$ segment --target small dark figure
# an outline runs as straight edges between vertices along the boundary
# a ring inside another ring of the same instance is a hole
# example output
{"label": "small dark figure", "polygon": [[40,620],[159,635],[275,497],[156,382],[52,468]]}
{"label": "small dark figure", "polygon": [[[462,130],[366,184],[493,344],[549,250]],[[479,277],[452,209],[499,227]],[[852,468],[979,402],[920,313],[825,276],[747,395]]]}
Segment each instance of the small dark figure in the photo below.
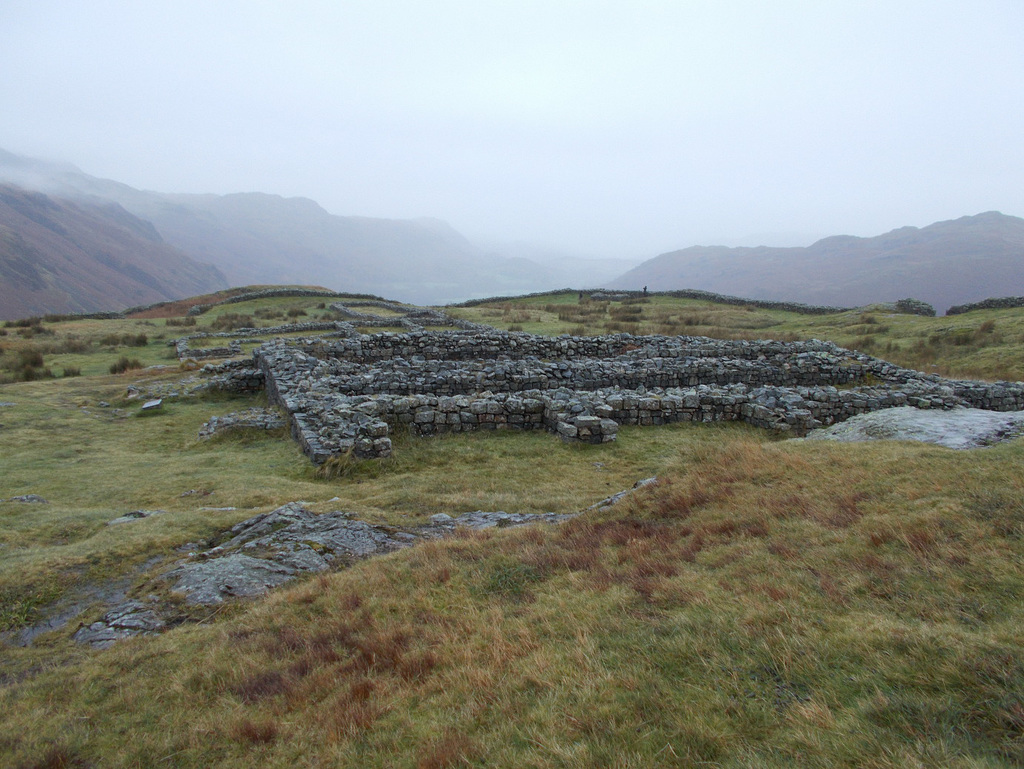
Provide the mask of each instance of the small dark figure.
{"label": "small dark figure", "polygon": [[583,298],[583,293],[584,292],[580,291],[578,301],[582,302]]}
{"label": "small dark figure", "polygon": [[643,295],[646,296],[647,296],[648,292],[648,287],[645,285],[643,288]]}

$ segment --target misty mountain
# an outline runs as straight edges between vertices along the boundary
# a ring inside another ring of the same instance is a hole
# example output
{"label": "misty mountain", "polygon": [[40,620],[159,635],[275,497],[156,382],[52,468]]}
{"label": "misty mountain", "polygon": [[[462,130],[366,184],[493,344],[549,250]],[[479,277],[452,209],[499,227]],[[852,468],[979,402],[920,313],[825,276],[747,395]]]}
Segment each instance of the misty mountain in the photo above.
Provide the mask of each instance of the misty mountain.
{"label": "misty mountain", "polygon": [[37,314],[113,310],[204,293],[228,286],[224,277],[216,268],[201,264],[164,242],[152,224],[136,217],[115,203],[94,204],[64,200],[0,183],[0,319],[14,319]]}
{"label": "misty mountain", "polygon": [[745,297],[842,306],[855,306],[910,297],[931,303],[940,314],[953,305],[977,301],[994,296],[1024,296],[1024,220],[994,211],[922,227],[903,227],[875,237],[836,236],[825,238],[803,248],[696,246],[657,256],[607,284],[611,288],[637,288],[647,285],[652,291],[691,288]]}
{"label": "misty mountain", "polygon": [[259,193],[213,194],[167,194],[139,190],[123,184],[90,176],[70,165],[31,160],[0,151],[0,177],[39,190],[81,200],[114,202],[136,216],[151,223],[163,240],[198,260],[217,266],[232,285],[263,283],[296,283],[324,285],[340,291],[367,292],[419,303],[439,303],[484,296],[535,291],[562,287],[566,271],[543,266],[525,258],[511,258],[479,249],[443,221],[431,219],[401,220],[331,215],[312,200]]}

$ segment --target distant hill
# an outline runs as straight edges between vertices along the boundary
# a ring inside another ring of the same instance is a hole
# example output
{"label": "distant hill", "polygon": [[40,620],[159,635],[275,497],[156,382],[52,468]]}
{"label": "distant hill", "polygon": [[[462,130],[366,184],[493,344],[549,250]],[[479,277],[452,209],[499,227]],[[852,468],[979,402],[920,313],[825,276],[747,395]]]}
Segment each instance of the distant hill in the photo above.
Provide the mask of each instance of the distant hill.
{"label": "distant hill", "polygon": [[124,184],[87,175],[73,166],[23,158],[0,150],[0,177],[37,190],[85,200],[114,202],[141,219],[149,221],[164,240],[197,260],[215,265],[233,285],[261,283],[318,283],[340,291],[373,293],[420,303],[442,303],[461,299],[557,288],[563,273],[525,259],[489,254],[477,248],[446,223],[432,219],[401,220],[331,215],[312,200],[259,193],[243,193],[226,195],[168,194],[138,190]]}
{"label": "distant hill", "polygon": [[692,288],[762,299],[787,300],[815,304],[853,306],[912,297],[928,302],[941,313],[953,305],[972,302],[994,296],[1024,295],[1024,219],[992,212],[932,224],[924,228],[904,227],[872,238],[837,236],[823,239],[805,248],[737,248],[697,246],[663,254],[638,266],[608,284],[609,288],[638,288],[646,285],[652,290]]}
{"label": "distant hill", "polygon": [[179,298],[226,287],[226,278],[215,268],[199,263],[164,242],[153,226],[113,203],[91,204],[64,200],[0,183],[0,319],[12,319],[41,314],[116,310],[131,306]]}

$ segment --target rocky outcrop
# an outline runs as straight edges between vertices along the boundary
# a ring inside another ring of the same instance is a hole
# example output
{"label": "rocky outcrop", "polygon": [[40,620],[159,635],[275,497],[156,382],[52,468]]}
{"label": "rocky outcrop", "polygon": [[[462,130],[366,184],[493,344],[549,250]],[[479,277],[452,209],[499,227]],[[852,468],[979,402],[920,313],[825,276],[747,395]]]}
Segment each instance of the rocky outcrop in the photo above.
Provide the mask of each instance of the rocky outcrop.
{"label": "rocky outcrop", "polygon": [[1024,412],[998,413],[979,409],[957,408],[946,411],[928,411],[903,406],[855,416],[845,422],[810,432],[806,440],[860,441],[875,440],[910,440],[931,443],[955,449],[968,449],[988,446],[1024,435]]}
{"label": "rocky outcrop", "polygon": [[226,541],[216,547],[192,554],[190,558],[166,575],[174,584],[172,590],[185,595],[187,602],[195,604],[218,604],[231,597],[254,597],[293,579],[302,573],[322,571],[356,558],[388,552],[407,546],[416,540],[414,536],[350,519],[350,514],[339,512],[318,515],[302,507],[301,503],[290,503],[277,509],[239,523],[228,532]]}

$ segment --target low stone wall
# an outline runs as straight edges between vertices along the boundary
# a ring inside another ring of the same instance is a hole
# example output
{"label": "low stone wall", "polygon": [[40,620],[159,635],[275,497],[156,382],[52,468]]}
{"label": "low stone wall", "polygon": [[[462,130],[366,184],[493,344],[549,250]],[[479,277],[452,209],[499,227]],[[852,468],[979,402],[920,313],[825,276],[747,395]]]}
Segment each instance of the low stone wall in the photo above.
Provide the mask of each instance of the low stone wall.
{"label": "low stone wall", "polygon": [[[595,294],[604,299],[612,295],[623,298],[635,298],[655,296],[667,296],[679,298],[702,300],[722,304],[757,307],[811,315],[834,314],[848,311],[857,308],[849,308],[809,305],[796,302],[752,299],[719,294],[712,292],[694,289],[643,292],[642,290],[599,290]],[[579,290],[575,289],[562,289],[557,291],[538,292],[531,294],[512,296],[494,297],[470,300],[460,303],[447,305],[451,307],[473,307],[484,304],[519,300],[526,298],[584,293],[590,295],[595,293],[594,289]]]}
{"label": "low stone wall", "polygon": [[295,288],[271,288],[239,294],[214,303],[195,305],[190,308],[187,314],[192,316],[203,314],[213,307],[227,304],[243,302],[258,299],[281,297],[313,297],[336,298],[359,298],[371,300],[380,300],[380,297],[366,294],[352,294],[342,293],[326,290]]}
{"label": "low stone wall", "polygon": [[217,434],[243,429],[265,430],[266,431],[284,428],[287,422],[278,412],[268,409],[252,408],[241,412],[232,413],[224,416],[213,417],[200,428],[198,436],[200,440],[206,440]]}
{"label": "low stone wall", "polygon": [[643,357],[681,358],[695,357],[749,359],[754,360],[764,356],[823,353],[846,357],[856,355],[829,342],[727,341],[691,336],[636,336],[627,333],[603,336],[574,336],[544,337],[518,332],[508,332],[486,327],[483,331],[463,332],[428,331],[355,337],[334,341],[318,340],[303,347],[304,352],[321,358],[366,363],[394,358],[438,360],[476,360],[536,358],[550,360],[614,357],[639,350]]}
{"label": "low stone wall", "polygon": [[[345,322],[325,321],[290,324],[261,328],[246,327],[227,332],[200,332],[168,341],[168,346],[174,346],[179,360],[189,359],[201,359],[233,356],[241,353],[241,344],[247,342],[259,342],[261,336],[271,336],[295,333],[311,333],[321,331],[334,331],[349,334],[358,335],[353,326]],[[205,348],[194,348],[189,345],[193,339],[223,338],[232,340],[227,347]]]}
{"label": "low stone wall", "polygon": [[263,371],[253,365],[253,360],[230,360],[217,364],[206,364],[201,371],[211,377],[207,385],[208,389],[239,394],[250,394],[258,392],[264,389],[265,384]]}
{"label": "low stone wall", "polygon": [[1006,309],[1024,307],[1024,297],[1004,297],[1002,298],[990,298],[979,302],[953,306],[947,310],[946,315],[954,315],[961,314],[975,310],[986,309]]}

